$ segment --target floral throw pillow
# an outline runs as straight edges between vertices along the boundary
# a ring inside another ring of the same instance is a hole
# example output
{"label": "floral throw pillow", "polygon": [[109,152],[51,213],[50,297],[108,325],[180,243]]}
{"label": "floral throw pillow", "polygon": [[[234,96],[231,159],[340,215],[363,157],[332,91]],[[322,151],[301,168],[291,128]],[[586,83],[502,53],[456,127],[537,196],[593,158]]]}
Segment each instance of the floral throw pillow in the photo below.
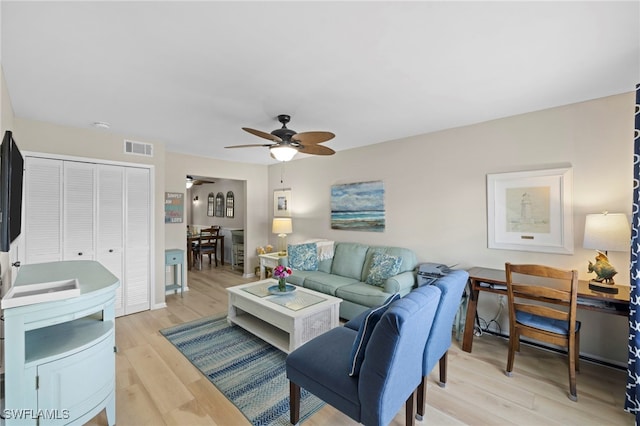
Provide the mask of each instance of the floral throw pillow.
{"label": "floral throw pillow", "polygon": [[402,262],[402,258],[398,256],[394,256],[379,252],[374,252],[372,256],[372,265],[367,276],[366,281],[367,284],[383,287],[387,279],[399,273],[400,267]]}
{"label": "floral throw pillow", "polygon": [[304,271],[314,271],[318,270],[318,262],[317,245],[314,243],[305,243],[307,244],[289,245],[288,248],[288,264],[292,269]]}

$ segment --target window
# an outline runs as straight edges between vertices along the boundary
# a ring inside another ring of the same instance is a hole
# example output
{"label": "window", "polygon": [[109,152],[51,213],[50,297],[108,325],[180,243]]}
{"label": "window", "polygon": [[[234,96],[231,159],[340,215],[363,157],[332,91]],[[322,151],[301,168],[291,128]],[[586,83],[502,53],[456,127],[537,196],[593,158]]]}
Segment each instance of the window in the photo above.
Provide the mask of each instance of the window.
{"label": "window", "polygon": [[226,197],[226,216],[232,218],[234,217],[234,195],[232,191],[228,191]]}
{"label": "window", "polygon": [[224,204],[225,198],[223,194],[224,193],[218,192],[215,199],[215,216],[222,217],[224,217]]}
{"label": "window", "polygon": [[215,197],[213,193],[209,193],[208,195],[207,210],[207,216],[214,216],[214,203]]}

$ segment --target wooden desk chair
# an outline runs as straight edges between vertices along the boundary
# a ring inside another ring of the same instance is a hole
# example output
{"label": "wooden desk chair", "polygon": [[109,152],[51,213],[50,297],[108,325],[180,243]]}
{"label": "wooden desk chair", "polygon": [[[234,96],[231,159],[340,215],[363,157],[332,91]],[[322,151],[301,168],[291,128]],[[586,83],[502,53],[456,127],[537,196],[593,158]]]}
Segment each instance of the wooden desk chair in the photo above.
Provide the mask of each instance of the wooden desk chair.
{"label": "wooden desk chair", "polygon": [[[507,376],[512,376],[515,352],[520,350],[520,335],[568,348],[568,365],[570,392],[568,396],[573,401],[577,401],[576,380],[576,370],[579,370],[579,336],[580,322],[576,321],[577,298],[578,288],[578,272],[574,270],[563,270],[541,265],[513,265],[507,262],[505,266],[507,285],[510,329],[508,358],[506,372]],[[520,274],[538,278],[540,282],[535,284],[522,284],[513,282],[513,274]],[[563,306],[564,309],[537,304],[527,303],[523,299],[540,301],[557,306]]]}
{"label": "wooden desk chair", "polygon": [[193,249],[194,251],[194,263],[197,259],[198,261],[200,271],[202,268],[203,256],[208,254],[210,265],[212,262],[212,254],[215,261],[215,266],[218,267],[217,250],[217,243],[220,230],[220,226],[211,226],[213,227],[202,229],[199,242]]}

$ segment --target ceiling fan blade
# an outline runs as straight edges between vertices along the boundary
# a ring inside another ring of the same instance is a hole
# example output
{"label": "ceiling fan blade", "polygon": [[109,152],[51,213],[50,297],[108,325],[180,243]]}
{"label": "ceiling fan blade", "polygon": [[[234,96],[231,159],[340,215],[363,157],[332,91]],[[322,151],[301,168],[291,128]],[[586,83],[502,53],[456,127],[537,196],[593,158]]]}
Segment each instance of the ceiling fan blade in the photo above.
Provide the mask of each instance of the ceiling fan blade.
{"label": "ceiling fan blade", "polygon": [[215,181],[199,179],[197,179],[193,181],[194,186],[195,185],[210,184],[214,184],[215,182]]}
{"label": "ceiling fan blade", "polygon": [[299,152],[306,154],[321,155],[332,155],[336,152],[334,150],[325,146],[319,145],[308,145],[298,148]]}
{"label": "ceiling fan blade", "polygon": [[292,136],[291,139],[299,142],[305,145],[311,145],[325,142],[335,137],[334,133],[323,131],[312,131],[308,132],[304,132],[298,133]]}
{"label": "ceiling fan blade", "polygon": [[277,142],[281,142],[282,140],[280,137],[261,131],[249,128],[243,127],[242,129],[256,136],[260,137]]}
{"label": "ceiling fan blade", "polygon": [[241,145],[227,146],[224,148],[236,148],[255,147],[270,147],[276,145],[274,144],[244,144],[246,145]]}

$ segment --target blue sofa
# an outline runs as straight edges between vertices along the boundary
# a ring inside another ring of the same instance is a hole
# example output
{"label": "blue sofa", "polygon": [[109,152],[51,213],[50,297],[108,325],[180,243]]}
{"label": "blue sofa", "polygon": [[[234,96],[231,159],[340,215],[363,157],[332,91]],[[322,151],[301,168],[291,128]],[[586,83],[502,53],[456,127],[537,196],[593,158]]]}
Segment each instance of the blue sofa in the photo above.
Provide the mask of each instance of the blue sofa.
{"label": "blue sofa", "polygon": [[[344,299],[340,306],[340,317],[350,320],[371,307],[379,306],[393,294],[398,292],[402,297],[409,293],[414,286],[416,279],[414,270],[417,264],[415,252],[405,248],[384,246],[370,246],[358,243],[344,242],[335,242],[333,258],[319,261],[316,270],[293,270],[293,274],[286,279],[290,283]],[[375,264],[373,260],[375,253],[401,258],[397,274],[388,278],[380,285],[373,285],[366,282]]]}

